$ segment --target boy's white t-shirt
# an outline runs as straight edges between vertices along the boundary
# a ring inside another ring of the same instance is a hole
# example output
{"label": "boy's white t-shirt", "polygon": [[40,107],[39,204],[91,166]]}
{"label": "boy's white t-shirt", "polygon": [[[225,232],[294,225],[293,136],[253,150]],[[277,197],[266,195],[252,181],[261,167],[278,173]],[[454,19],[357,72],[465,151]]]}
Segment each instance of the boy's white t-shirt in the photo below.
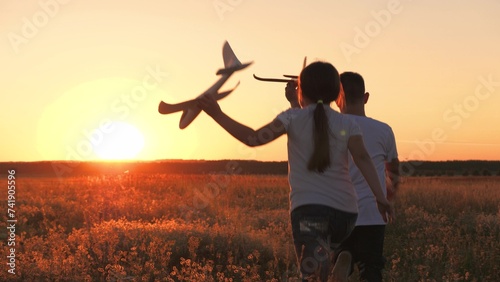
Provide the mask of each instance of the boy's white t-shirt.
{"label": "boy's white t-shirt", "polygon": [[284,124],[288,137],[288,155],[290,194],[290,211],[300,206],[310,204],[320,204],[344,211],[354,213],[358,212],[356,195],[348,170],[348,141],[351,136],[362,134],[358,125],[349,116],[340,114],[327,105],[323,105],[328,119],[330,131],[330,153],[331,165],[325,172],[321,173],[308,170],[307,165],[313,152],[313,114],[316,104],[312,104],[302,109],[296,108],[289,109],[281,113],[276,117]]}
{"label": "boy's white t-shirt", "polygon": [[[366,149],[371,157],[377,172],[382,188],[386,196],[386,162],[389,162],[398,157],[394,134],[390,126],[374,119],[363,116],[351,115],[347,115],[354,119],[361,129]],[[359,211],[356,225],[383,225],[387,224],[383,220],[378,210],[375,198],[369,186],[361,173],[352,160],[352,158],[349,158],[349,170],[358,198],[358,207]]]}

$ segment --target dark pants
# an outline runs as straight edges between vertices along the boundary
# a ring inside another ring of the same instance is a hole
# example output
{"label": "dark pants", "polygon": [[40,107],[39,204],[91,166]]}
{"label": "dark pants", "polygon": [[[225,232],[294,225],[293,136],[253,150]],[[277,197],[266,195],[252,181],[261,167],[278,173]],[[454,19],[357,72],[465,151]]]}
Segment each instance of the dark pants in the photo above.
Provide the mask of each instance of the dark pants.
{"label": "dark pants", "polygon": [[374,282],[382,281],[382,270],[384,269],[385,261],[383,254],[383,250],[385,230],[385,225],[373,225],[369,226],[356,226],[350,235],[342,244],[340,250],[347,250],[351,252],[353,259],[353,263],[357,264],[359,271],[361,281]]}
{"label": "dark pants", "polygon": [[291,218],[293,237],[296,252],[300,269],[301,275],[304,280],[316,274],[321,278],[321,281],[326,281],[328,277],[332,264],[332,251],[339,247],[341,242],[347,238],[354,227],[357,218],[357,214],[340,211],[333,208],[321,205],[306,205],[294,209],[291,213]]}

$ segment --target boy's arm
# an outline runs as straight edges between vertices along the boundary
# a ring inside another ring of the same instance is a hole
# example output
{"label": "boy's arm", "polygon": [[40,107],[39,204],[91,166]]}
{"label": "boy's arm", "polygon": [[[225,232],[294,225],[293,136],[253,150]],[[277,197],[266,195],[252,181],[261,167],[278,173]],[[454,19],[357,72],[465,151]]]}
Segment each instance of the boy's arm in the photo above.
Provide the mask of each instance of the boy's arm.
{"label": "boy's arm", "polygon": [[224,113],[211,95],[206,95],[198,99],[199,106],[223,128],[230,134],[245,145],[253,147],[254,146],[258,146],[266,144],[276,139],[285,133],[285,128],[280,120],[276,119],[259,129],[255,130],[236,121]]}
{"label": "boy's arm", "polygon": [[391,183],[391,187],[387,187],[387,197],[389,201],[392,201],[395,197],[399,187],[400,181],[399,159],[397,158],[396,158],[389,162],[386,162],[386,173],[389,178]]}
{"label": "boy's arm", "polygon": [[348,145],[349,150],[356,165],[364,177],[369,186],[373,193],[376,199],[378,208],[385,222],[389,221],[389,222],[393,221],[394,217],[393,209],[389,202],[386,198],[381,187],[378,175],[374,166],[371,158],[366,149],[361,135],[354,135],[349,138]]}

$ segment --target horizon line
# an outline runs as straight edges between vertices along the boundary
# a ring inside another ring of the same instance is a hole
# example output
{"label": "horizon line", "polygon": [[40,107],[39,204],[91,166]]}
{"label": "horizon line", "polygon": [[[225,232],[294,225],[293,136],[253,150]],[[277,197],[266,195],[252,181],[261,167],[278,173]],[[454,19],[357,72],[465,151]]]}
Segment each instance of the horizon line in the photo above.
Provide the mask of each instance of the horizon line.
{"label": "horizon line", "polygon": [[[151,160],[141,159],[128,159],[106,160],[93,159],[89,160],[50,160],[16,161],[4,161],[0,160],[0,163],[28,163],[51,162],[73,162],[86,163],[97,162],[108,163],[131,162],[156,162],[177,161],[181,161],[185,162],[192,161],[198,162],[225,161],[233,161],[256,162],[289,162],[286,160],[262,160],[240,159],[229,159],[224,159],[155,159]],[[400,160],[400,162],[408,163],[409,162],[473,162],[477,161],[484,162],[500,162],[500,159],[496,160],[474,159],[450,159],[446,160]]]}

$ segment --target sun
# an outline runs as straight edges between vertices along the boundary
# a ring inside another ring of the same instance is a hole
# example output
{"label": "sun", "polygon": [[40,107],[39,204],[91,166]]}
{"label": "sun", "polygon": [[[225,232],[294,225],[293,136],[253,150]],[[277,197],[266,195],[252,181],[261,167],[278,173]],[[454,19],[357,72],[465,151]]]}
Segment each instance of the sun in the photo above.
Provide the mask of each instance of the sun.
{"label": "sun", "polygon": [[93,144],[93,151],[101,160],[126,160],[135,158],[142,150],[144,146],[144,136],[138,128],[126,122],[118,121],[112,121],[109,125],[101,141],[97,144]]}

